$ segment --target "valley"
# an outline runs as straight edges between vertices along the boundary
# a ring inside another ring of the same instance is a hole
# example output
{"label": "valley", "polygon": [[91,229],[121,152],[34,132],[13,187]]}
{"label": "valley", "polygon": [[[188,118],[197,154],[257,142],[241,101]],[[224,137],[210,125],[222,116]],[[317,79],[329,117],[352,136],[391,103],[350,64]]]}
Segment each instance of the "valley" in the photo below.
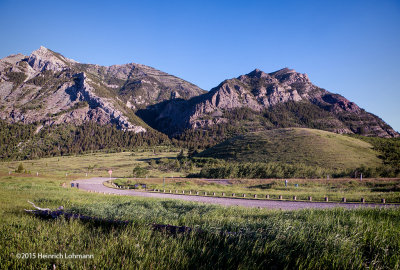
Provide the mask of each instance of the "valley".
{"label": "valley", "polygon": [[[179,178],[189,173],[160,170],[147,170],[148,175],[156,178],[131,178],[138,165],[144,168],[155,159],[177,160],[180,151],[155,148],[134,152],[104,153],[46,158],[35,160],[0,162],[0,247],[3,268],[41,268],[45,267],[70,268],[92,268],[111,264],[121,268],[190,268],[218,266],[222,268],[238,268],[247,266],[250,262],[257,262],[257,268],[262,268],[272,264],[280,268],[310,268],[328,261],[344,267],[350,264],[369,265],[370,260],[374,258],[374,265],[383,268],[396,268],[399,260],[399,245],[392,239],[400,239],[399,208],[373,208],[345,209],[341,207],[328,209],[307,209],[291,211],[268,208],[252,208],[237,206],[225,206],[192,202],[166,198],[153,198],[137,196],[120,196],[90,192],[70,187],[70,182],[79,179],[96,177],[109,178],[107,171],[111,168],[118,184],[146,183],[148,188],[166,188],[189,191],[196,190],[210,192],[229,192],[264,195],[269,193],[272,206],[278,202],[277,195],[283,195],[286,200],[295,194],[300,201],[311,194],[316,202],[329,195],[333,207],[342,196],[346,196],[350,204],[363,196],[370,203],[385,196],[388,205],[400,200],[399,179],[290,179],[286,188],[283,179],[230,179],[221,183],[199,179]],[[42,219],[24,211],[32,208],[28,201],[34,202],[37,206],[53,209],[63,206],[65,212],[93,217],[97,220],[63,219]],[[52,258],[46,260],[18,259],[17,255],[27,252],[49,254],[88,254],[94,257],[89,260],[67,260]],[[165,231],[154,231],[149,224],[167,224],[196,228],[194,232],[172,235]],[[27,172],[16,173],[20,163]],[[163,176],[167,177],[165,187],[163,183]],[[121,225],[113,221],[124,221]],[[236,260],[232,256],[241,258]]]}

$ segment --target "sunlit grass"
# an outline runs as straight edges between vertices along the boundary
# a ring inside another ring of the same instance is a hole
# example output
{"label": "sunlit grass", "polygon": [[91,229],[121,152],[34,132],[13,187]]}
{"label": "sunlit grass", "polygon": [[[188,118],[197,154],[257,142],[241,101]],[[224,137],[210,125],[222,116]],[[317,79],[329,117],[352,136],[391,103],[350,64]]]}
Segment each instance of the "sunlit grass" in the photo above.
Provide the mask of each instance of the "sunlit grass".
{"label": "sunlit grass", "polygon": [[[108,172],[111,168],[114,176],[123,177],[131,176],[133,168],[137,165],[145,167],[148,166],[148,161],[152,159],[169,158],[175,158],[180,151],[161,148],[159,149],[155,148],[156,152],[151,151],[147,149],[143,149],[133,152],[106,153],[98,152],[92,154],[64,156],[58,157],[44,158],[36,160],[17,161],[7,162],[0,162],[0,171],[9,172],[13,173],[21,162],[29,174],[35,176],[39,172],[39,176],[43,175],[51,175],[62,176],[69,180],[78,177],[86,177],[87,172],[88,177],[103,176],[108,176]],[[169,172],[163,173],[156,170],[149,170],[149,177],[160,177],[161,175],[170,176],[183,176],[185,173],[175,172]]]}
{"label": "sunlit grass", "polygon": [[378,157],[379,153],[373,149],[372,145],[362,140],[330,132],[320,130],[303,128],[288,128],[284,129],[277,129],[260,132],[248,133],[228,140],[220,144],[210,148],[199,154],[199,156],[206,157],[220,158],[237,162],[278,162],[290,164],[303,164],[320,167],[327,169],[353,169],[364,165],[368,167],[376,167],[382,164]]}
{"label": "sunlit grass", "polygon": [[[400,258],[400,209],[368,209],[348,210],[342,209],[318,210],[282,211],[198,204],[174,200],[164,200],[123,196],[94,194],[75,189],[60,187],[64,177],[17,177],[4,174],[0,178],[0,260],[2,269],[52,268],[53,263],[58,268],[99,269],[108,268],[161,269],[236,269],[301,268],[305,269],[326,268],[358,269],[363,268],[388,269],[398,269]],[[74,220],[42,220],[24,212],[23,208],[30,208],[27,200],[34,201],[38,206],[54,208],[63,205],[67,211],[109,219],[131,220],[129,225],[120,226],[99,224]],[[149,224],[156,223],[189,226],[202,229],[205,233],[174,236],[152,231]],[[59,253],[92,254],[95,258],[83,260],[43,259],[16,259],[17,253],[39,253],[54,254]]]}

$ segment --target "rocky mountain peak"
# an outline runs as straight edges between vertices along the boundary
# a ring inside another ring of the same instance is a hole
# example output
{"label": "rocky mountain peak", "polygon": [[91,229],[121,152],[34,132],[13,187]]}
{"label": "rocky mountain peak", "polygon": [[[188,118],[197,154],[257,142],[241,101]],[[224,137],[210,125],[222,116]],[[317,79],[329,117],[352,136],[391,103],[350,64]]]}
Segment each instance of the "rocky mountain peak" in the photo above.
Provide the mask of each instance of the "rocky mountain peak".
{"label": "rocky mountain peak", "polygon": [[36,50],[37,53],[41,52],[45,52],[44,53],[51,51],[45,47],[41,45],[39,49]]}
{"label": "rocky mountain peak", "polygon": [[294,69],[290,69],[286,67],[277,71],[268,74],[275,78],[281,83],[289,85],[293,83],[307,83],[311,84],[307,74],[297,73]]}
{"label": "rocky mountain peak", "polygon": [[277,76],[290,73],[298,73],[293,69],[291,69],[287,67],[283,68],[274,72],[268,73],[274,76]]}
{"label": "rocky mountain peak", "polygon": [[40,122],[44,125],[55,125],[69,123],[80,125],[87,122],[95,122],[101,125],[113,123],[120,129],[137,132],[146,132],[148,128],[143,121],[134,114],[138,108],[143,108],[150,104],[177,99],[187,99],[204,93],[205,91],[194,85],[177,77],[148,66],[133,63],[121,65],[105,66],[79,63],[45,47],[42,46],[28,56],[20,55],[13,55],[0,59],[0,112],[0,118],[12,123],[16,122],[31,123]]}
{"label": "rocky mountain peak", "polygon": [[52,51],[41,45],[40,48],[32,52],[28,59],[28,63],[34,70],[39,71],[47,70],[56,71],[60,71],[68,68],[72,64],[77,62],[67,58],[58,53]]}
{"label": "rocky mountain peak", "polygon": [[249,77],[254,78],[262,78],[269,77],[269,75],[261,70],[256,68],[256,69],[246,75]]}
{"label": "rocky mountain peak", "polygon": [[174,100],[158,105],[150,106],[138,113],[149,125],[172,136],[180,135],[186,129],[197,129],[208,130],[217,125],[233,125],[244,126],[257,129],[269,129],[281,126],[310,127],[323,129],[339,133],[356,133],[370,136],[391,137],[399,137],[398,133],[376,116],[364,111],[354,103],[339,95],[313,85],[306,74],[299,73],[292,69],[284,68],[269,74],[257,69],[233,79],[225,80],[209,92],[189,100]]}
{"label": "rocky mountain peak", "polygon": [[256,68],[256,69],[245,75],[240,76],[237,78],[243,82],[248,82],[248,80],[255,80],[262,79],[269,83],[280,83],[284,85],[290,85],[294,83],[304,83],[311,84],[307,74],[298,73],[293,69],[289,69],[287,67],[271,73],[266,73],[261,70]]}

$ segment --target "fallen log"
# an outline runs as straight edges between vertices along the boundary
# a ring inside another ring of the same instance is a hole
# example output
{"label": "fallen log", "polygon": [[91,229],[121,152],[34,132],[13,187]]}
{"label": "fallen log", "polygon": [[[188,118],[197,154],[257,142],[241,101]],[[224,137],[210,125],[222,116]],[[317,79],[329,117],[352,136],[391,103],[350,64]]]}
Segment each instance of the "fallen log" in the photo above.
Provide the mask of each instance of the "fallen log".
{"label": "fallen log", "polygon": [[[68,220],[71,219],[76,219],[84,221],[91,221],[101,223],[114,224],[119,225],[132,223],[131,221],[110,219],[106,219],[90,216],[83,215],[74,213],[65,212],[63,205],[53,211],[48,208],[42,208],[38,207],[32,202],[28,201],[33,207],[38,210],[30,210],[24,209],[27,213],[31,213],[41,218],[46,219],[56,219],[62,217]],[[174,235],[185,233],[190,233],[194,231],[191,227],[183,226],[178,226],[153,223],[149,225],[152,229],[154,231],[164,232],[169,234]],[[199,229],[196,229],[197,234],[203,231]]]}
{"label": "fallen log", "polygon": [[[190,233],[194,230],[190,227],[184,226],[179,226],[159,224],[154,223],[150,225],[152,226],[153,231],[167,232],[165,233],[173,234]],[[199,229],[196,230],[197,233],[201,232],[203,232]]]}

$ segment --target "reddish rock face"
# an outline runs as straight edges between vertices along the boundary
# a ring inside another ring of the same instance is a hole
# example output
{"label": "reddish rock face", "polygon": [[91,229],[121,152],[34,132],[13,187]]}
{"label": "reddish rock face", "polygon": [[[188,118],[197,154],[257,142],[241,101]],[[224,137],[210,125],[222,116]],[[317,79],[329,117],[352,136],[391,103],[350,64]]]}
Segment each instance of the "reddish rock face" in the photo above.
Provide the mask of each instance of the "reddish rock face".
{"label": "reddish rock face", "polygon": [[356,114],[361,112],[361,110],[355,103],[351,102],[342,96],[341,96],[337,94],[330,94],[332,93],[322,96],[322,100],[332,105],[332,109],[331,110],[336,113],[343,111],[354,113]]}
{"label": "reddish rock face", "polygon": [[286,68],[275,72],[267,73],[257,69],[245,75],[224,81],[218,86],[207,93],[186,101],[172,101],[152,106],[138,112],[145,120],[149,120],[155,128],[172,136],[177,135],[185,129],[206,129],[221,123],[230,123],[230,119],[224,113],[237,109],[246,108],[259,115],[269,108],[290,102],[301,102],[317,106],[322,111],[330,118],[327,130],[339,133],[364,133],[372,136],[395,137],[400,135],[377,117],[364,111],[355,104],[340,95],[331,93],[312,84],[307,75]]}

